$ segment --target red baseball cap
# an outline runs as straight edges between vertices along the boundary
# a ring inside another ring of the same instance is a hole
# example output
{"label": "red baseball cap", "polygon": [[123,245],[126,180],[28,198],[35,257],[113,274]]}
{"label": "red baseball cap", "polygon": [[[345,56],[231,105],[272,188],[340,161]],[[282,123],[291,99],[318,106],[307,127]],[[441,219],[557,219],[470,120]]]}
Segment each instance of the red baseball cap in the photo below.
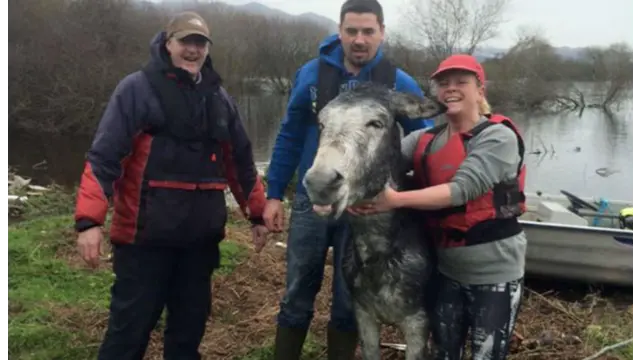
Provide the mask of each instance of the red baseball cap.
{"label": "red baseball cap", "polygon": [[466,54],[455,54],[450,56],[444,60],[440,63],[438,68],[431,76],[432,79],[443,72],[449,70],[455,70],[453,69],[470,71],[476,75],[481,83],[484,85],[485,81],[485,75],[484,70],[482,66],[473,56]]}

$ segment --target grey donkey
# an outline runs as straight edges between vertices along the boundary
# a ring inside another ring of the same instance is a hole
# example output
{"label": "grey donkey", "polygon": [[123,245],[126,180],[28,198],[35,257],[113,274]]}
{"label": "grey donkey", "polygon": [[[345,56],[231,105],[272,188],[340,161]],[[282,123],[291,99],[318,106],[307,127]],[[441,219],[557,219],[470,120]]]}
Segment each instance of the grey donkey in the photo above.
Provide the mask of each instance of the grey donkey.
{"label": "grey donkey", "polygon": [[434,117],[446,111],[446,106],[429,97],[423,99],[411,94],[394,91],[374,83],[364,83],[339,95],[327,104],[318,115],[319,147],[311,168],[306,172],[303,183],[316,210],[321,215],[339,217],[345,213],[351,232],[350,240],[346,245],[342,266],[352,298],[359,334],[362,354],[365,360],[380,359],[380,330],[382,324],[400,327],[407,345],[406,360],[426,359],[428,355],[428,316],[426,307],[433,264],[423,220],[417,210],[399,209],[388,212],[368,215],[355,215],[345,212],[346,208],[364,200],[373,198],[387,186],[402,190],[412,186],[403,165],[400,130],[394,118],[399,115],[413,119]]}

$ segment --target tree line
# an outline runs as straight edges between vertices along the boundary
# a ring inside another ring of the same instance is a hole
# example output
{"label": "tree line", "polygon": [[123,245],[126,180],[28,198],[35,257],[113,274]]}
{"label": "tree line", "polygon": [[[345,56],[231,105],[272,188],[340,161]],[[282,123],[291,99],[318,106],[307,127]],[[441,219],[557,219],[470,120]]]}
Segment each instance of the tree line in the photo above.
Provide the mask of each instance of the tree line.
{"label": "tree line", "polygon": [[[214,41],[210,53],[214,65],[223,77],[226,88],[241,102],[243,95],[258,94],[266,89],[287,96],[294,72],[305,62],[317,55],[319,43],[329,32],[318,24],[289,19],[271,18],[247,13],[222,3],[156,3],[128,0],[9,0],[9,127],[14,128],[63,133],[93,131],[115,86],[125,75],[142,67],[148,59],[150,39],[165,25],[172,13],[183,10],[196,10],[208,21]],[[494,106],[532,110],[554,108],[608,107],[619,101],[630,90],[632,75],[632,50],[626,45],[614,44],[607,48],[590,48],[582,59],[566,60],[557,55],[548,41],[538,33],[523,31],[514,45],[504,55],[486,61],[489,100]],[[384,47],[391,60],[417,79],[426,91],[430,91],[427,77],[441,59],[455,51],[473,52],[499,32],[503,11],[509,0],[486,0],[481,8],[473,8],[466,0],[414,0],[413,7],[407,8],[406,22],[411,28],[388,33]],[[572,85],[577,81],[599,82],[602,95],[596,103],[589,102],[582,91]]]}

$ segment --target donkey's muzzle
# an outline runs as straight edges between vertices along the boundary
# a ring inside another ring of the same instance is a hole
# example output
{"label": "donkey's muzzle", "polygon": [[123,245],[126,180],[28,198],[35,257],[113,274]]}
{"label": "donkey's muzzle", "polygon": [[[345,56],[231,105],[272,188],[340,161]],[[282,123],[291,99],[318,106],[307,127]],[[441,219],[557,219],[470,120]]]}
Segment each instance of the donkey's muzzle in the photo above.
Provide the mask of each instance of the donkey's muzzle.
{"label": "donkey's muzzle", "polygon": [[312,200],[313,203],[321,205],[331,205],[335,200],[335,195],[344,183],[344,176],[339,172],[334,169],[324,169],[322,170],[312,170],[307,173],[304,178],[303,183]]}

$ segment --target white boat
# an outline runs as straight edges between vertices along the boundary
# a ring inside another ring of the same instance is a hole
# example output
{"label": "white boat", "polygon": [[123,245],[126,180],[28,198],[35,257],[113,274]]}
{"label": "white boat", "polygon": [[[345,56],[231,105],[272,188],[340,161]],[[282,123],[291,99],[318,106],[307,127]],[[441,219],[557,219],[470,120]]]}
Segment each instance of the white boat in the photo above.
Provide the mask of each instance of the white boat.
{"label": "white boat", "polygon": [[531,275],[593,283],[632,286],[633,282],[632,217],[628,218],[631,228],[621,228],[620,211],[626,208],[632,208],[632,203],[619,200],[604,201],[596,198],[580,198],[566,191],[561,191],[562,195],[543,195],[539,193],[526,193],[527,212],[520,217],[519,221],[523,225],[528,241],[526,260],[526,272]]}

